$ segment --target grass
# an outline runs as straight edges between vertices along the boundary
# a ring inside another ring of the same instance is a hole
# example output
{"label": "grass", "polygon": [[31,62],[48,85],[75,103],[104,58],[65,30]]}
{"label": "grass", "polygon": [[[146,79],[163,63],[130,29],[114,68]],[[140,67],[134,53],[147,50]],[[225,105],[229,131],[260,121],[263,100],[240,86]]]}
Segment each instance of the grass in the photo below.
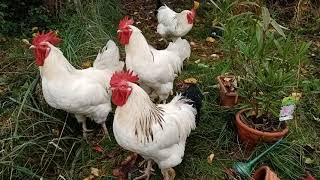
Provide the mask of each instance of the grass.
{"label": "grass", "polygon": [[[114,179],[111,174],[114,167],[119,164],[127,152],[121,150],[120,155],[107,159],[99,160],[102,155],[93,150],[91,145],[82,140],[80,128],[73,116],[61,111],[50,108],[43,99],[38,81],[39,75],[32,56],[26,46],[18,39],[13,39],[1,46],[0,57],[4,59],[0,62],[1,75],[0,80],[0,121],[1,125],[0,140],[1,153],[0,160],[0,175],[1,179],[51,179],[82,179],[90,174],[90,167],[96,167],[100,169],[103,175],[100,179]],[[226,35],[215,44],[217,51],[223,50],[225,55],[222,59],[214,60],[209,57],[200,56],[197,52],[193,52],[178,80],[194,77],[199,80],[201,89],[206,94],[199,124],[197,128],[188,139],[184,160],[180,165],[176,167],[177,179],[224,179],[224,169],[231,167],[234,162],[247,160],[250,156],[254,157],[265,149],[267,145],[258,146],[252,154],[245,151],[237,137],[236,129],[233,123],[235,113],[241,106],[231,109],[225,109],[219,106],[215,77],[226,72],[231,72],[234,67],[235,60],[233,56],[231,45],[235,45],[233,40],[246,38],[247,34],[244,29],[249,26],[240,16],[235,17],[230,14],[231,7],[229,1],[217,1],[220,11],[213,5],[207,5],[201,9],[198,15],[204,21],[194,27],[188,38],[202,42],[211,32],[211,21],[217,19],[223,26],[230,29]],[[319,151],[320,125],[316,118],[320,118],[319,73],[307,69],[301,78],[301,91],[303,91],[303,97],[297,109],[296,118],[289,122],[290,133],[281,145],[260,160],[259,164],[268,164],[280,175],[281,179],[297,179],[307,170],[311,171],[316,177],[320,177],[320,158]],[[83,62],[94,59],[97,52],[105,44],[108,39],[116,37],[116,28],[121,15],[119,3],[115,0],[109,1],[98,0],[89,1],[85,8],[79,7],[76,14],[68,15],[62,22],[51,26],[58,29],[59,33],[63,39],[61,49],[72,64],[79,68]],[[99,143],[108,152],[118,148],[113,138],[111,142],[103,140]],[[302,39],[298,37],[289,42],[280,41],[280,46],[290,48],[294,44],[300,43]],[[212,165],[208,164],[207,158],[212,152],[215,156]],[[157,175],[151,179],[161,179],[161,174],[157,169]],[[112,123],[112,116],[107,123],[109,130]],[[200,59],[201,63],[208,66],[200,66],[196,61]],[[90,124],[90,128],[95,128],[95,124]],[[309,163],[306,158],[310,158],[313,162]],[[310,59],[306,64],[312,64]],[[97,136],[97,142],[102,138]],[[133,175],[137,175],[136,171]]]}

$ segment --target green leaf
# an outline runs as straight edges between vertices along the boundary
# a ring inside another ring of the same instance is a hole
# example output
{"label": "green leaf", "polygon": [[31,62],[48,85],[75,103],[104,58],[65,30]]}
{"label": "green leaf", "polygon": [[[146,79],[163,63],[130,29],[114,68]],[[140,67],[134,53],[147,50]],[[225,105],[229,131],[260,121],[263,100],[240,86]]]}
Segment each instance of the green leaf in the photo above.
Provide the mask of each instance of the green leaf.
{"label": "green leaf", "polygon": [[262,11],[263,25],[263,30],[266,31],[268,29],[271,19],[269,11],[266,7],[262,7]]}
{"label": "green leaf", "polygon": [[212,0],[210,0],[213,5],[222,12],[221,8]]}
{"label": "green leaf", "polygon": [[286,38],[285,34],[282,29],[280,25],[273,19],[272,18],[270,22],[271,24],[276,30],[279,34],[285,38]]}
{"label": "green leaf", "polygon": [[259,50],[262,46],[263,42],[263,33],[260,25],[258,23],[256,26],[256,36],[259,47]]}
{"label": "green leaf", "polygon": [[280,44],[278,40],[274,39],[274,42],[278,50],[281,54],[284,54],[284,52],[283,48]]}

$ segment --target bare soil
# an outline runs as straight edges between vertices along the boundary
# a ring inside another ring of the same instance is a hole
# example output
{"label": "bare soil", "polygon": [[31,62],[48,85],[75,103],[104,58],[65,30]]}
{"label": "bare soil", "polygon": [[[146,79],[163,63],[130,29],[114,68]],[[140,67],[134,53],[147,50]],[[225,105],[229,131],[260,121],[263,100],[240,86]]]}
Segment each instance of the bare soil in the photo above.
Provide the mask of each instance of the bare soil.
{"label": "bare soil", "polygon": [[286,123],[282,121],[279,121],[277,118],[270,114],[268,115],[264,114],[258,117],[252,115],[245,118],[242,118],[242,121],[250,127],[257,130],[265,132],[277,132],[281,131],[286,128]]}

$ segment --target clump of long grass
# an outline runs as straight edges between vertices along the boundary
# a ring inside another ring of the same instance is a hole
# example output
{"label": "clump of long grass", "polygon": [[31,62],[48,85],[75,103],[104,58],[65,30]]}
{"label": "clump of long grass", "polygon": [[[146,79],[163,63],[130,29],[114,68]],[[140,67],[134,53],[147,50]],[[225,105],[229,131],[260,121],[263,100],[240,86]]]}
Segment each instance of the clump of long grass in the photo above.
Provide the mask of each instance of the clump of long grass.
{"label": "clump of long grass", "polygon": [[[0,153],[0,175],[1,179],[36,179],[53,177],[57,178],[76,179],[80,178],[79,174],[83,169],[83,162],[86,162],[96,156],[82,139],[75,119],[64,112],[50,108],[43,99],[39,82],[40,77],[37,69],[33,63],[32,57],[29,51],[24,46],[8,49],[7,54],[7,60],[14,63],[8,63],[8,67],[17,62],[18,64],[23,61],[26,65],[17,67],[22,69],[14,76],[8,76],[6,82],[10,89],[1,100],[1,120],[7,123],[1,127]],[[115,0],[106,1],[100,0],[89,0],[77,5],[77,12],[62,14],[63,19],[60,24],[52,25],[48,25],[49,28],[58,30],[63,41],[60,47],[72,64],[78,64],[85,59],[91,59],[93,60],[98,51],[111,37],[115,37],[116,29],[120,15],[119,2]]]}

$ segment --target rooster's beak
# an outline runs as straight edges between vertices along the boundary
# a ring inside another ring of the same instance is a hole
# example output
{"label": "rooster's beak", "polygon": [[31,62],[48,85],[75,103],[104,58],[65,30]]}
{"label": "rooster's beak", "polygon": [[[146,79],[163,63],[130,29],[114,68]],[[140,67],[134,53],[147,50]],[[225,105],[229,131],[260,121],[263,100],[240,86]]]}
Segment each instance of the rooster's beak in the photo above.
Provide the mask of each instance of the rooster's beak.
{"label": "rooster's beak", "polygon": [[35,47],[36,46],[32,45],[28,48],[30,49],[34,49]]}
{"label": "rooster's beak", "polygon": [[117,30],[117,34],[118,33],[122,32],[122,30]]}

